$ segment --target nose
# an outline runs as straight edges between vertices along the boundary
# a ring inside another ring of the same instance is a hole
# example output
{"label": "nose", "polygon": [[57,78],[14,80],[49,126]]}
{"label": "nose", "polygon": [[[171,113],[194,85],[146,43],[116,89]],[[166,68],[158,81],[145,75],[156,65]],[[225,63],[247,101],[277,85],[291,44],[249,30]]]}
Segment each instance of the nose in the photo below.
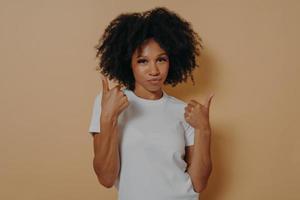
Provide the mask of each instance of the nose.
{"label": "nose", "polygon": [[160,73],[158,67],[157,68],[156,64],[152,64],[150,67],[150,75],[154,75],[153,76],[161,74]]}

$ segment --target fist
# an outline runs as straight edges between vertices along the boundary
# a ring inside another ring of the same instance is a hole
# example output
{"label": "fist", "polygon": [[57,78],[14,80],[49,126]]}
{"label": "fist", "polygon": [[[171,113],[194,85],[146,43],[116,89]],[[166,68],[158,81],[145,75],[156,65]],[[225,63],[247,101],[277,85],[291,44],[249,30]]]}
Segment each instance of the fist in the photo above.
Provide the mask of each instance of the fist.
{"label": "fist", "polygon": [[109,87],[108,81],[106,77],[103,76],[101,77],[102,81],[102,89],[101,108],[101,113],[105,116],[111,117],[115,117],[117,118],[122,111],[129,105],[129,102],[127,97],[121,89],[121,87],[119,84],[114,87],[110,90]]}
{"label": "fist", "polygon": [[207,101],[203,104],[201,104],[195,100],[190,100],[186,107],[184,108],[185,110],[184,117],[187,123],[188,123],[194,128],[203,130],[210,129],[209,118],[209,111],[212,98],[215,95],[210,95],[210,96]]}

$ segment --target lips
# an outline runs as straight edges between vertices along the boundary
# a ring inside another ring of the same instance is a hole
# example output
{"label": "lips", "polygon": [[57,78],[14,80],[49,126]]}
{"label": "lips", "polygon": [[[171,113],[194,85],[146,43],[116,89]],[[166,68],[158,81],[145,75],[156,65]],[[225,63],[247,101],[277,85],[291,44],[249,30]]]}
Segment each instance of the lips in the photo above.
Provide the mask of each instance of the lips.
{"label": "lips", "polygon": [[148,80],[149,81],[160,81],[162,79],[160,78],[155,78]]}
{"label": "lips", "polygon": [[151,84],[159,84],[161,81],[161,79],[152,79],[148,80]]}

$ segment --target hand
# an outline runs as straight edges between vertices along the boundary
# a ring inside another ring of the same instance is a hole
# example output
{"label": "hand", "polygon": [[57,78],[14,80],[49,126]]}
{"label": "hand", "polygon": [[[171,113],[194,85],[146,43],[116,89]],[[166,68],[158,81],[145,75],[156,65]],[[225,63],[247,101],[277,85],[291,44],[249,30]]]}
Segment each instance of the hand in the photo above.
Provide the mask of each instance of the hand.
{"label": "hand", "polygon": [[129,105],[129,102],[127,97],[121,89],[120,90],[121,86],[119,84],[114,87],[115,88],[109,89],[109,86],[107,78],[102,75],[101,74],[102,84],[102,93],[101,108],[101,112],[103,116],[111,117],[113,118],[117,118],[122,111]]}
{"label": "hand", "polygon": [[209,110],[211,101],[214,94],[212,94],[204,104],[204,105],[201,104],[195,100],[190,100],[186,107],[185,106],[185,111],[184,115],[186,122],[190,124],[193,128],[202,130],[206,130],[210,129],[209,118]]}

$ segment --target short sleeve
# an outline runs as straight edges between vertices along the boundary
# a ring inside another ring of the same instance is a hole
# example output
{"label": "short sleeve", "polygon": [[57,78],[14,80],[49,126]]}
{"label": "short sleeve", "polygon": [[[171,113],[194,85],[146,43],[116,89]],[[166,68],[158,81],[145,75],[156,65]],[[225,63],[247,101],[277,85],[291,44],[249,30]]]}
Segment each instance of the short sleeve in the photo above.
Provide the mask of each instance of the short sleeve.
{"label": "short sleeve", "polygon": [[185,146],[189,146],[194,144],[194,139],[195,129],[191,126],[184,120],[183,123],[184,131],[185,143],[186,141]]}
{"label": "short sleeve", "polygon": [[91,114],[90,123],[88,132],[89,132],[92,136],[94,132],[99,133],[100,133],[100,123],[101,105],[101,91],[99,94],[98,93],[94,99],[93,108]]}

